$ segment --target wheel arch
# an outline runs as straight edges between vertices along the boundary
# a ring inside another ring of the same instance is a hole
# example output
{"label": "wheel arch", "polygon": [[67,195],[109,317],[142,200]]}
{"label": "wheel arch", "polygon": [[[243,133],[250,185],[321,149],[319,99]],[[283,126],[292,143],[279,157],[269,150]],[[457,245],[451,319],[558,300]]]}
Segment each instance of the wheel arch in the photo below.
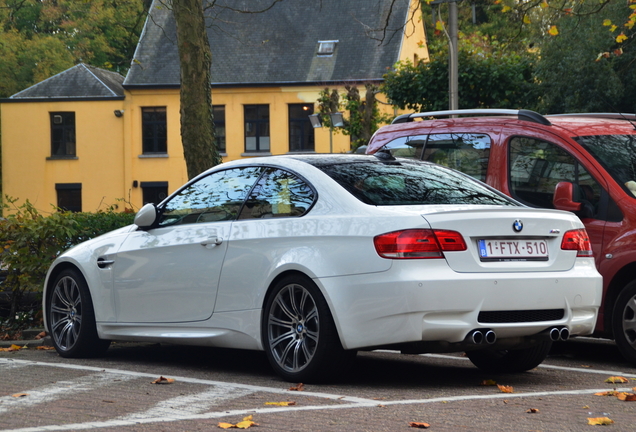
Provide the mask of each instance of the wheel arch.
{"label": "wheel arch", "polygon": [[616,301],[620,293],[628,284],[636,279],[634,276],[636,273],[636,262],[631,262],[619,270],[612,279],[608,286],[608,288],[604,298],[603,315],[603,324],[604,326],[603,333],[613,337],[613,331],[612,324],[613,312]]}
{"label": "wheel arch", "polygon": [[[60,262],[50,269],[45,281],[42,298],[42,302],[44,326],[45,331],[49,332],[48,314],[46,313],[47,309],[47,303],[49,300],[49,293],[53,286],[59,274],[66,270],[75,270],[86,282],[87,280],[86,275],[82,271],[79,266],[69,261]],[[90,286],[89,288],[89,294],[90,292]],[[92,302],[92,295],[91,300]]]}
{"label": "wheel arch", "polygon": [[339,340],[342,346],[345,346],[342,336],[340,325],[336,316],[334,316],[334,309],[331,301],[324,288],[320,283],[318,279],[304,272],[297,269],[288,269],[277,275],[270,283],[263,297],[261,307],[261,316],[259,324],[261,328],[260,336],[261,340],[261,344],[263,344],[263,339],[266,335],[263,334],[263,328],[262,324],[264,317],[265,306],[272,291],[279,281],[286,277],[295,275],[305,277],[311,280],[317,287],[326,302],[335,325]]}

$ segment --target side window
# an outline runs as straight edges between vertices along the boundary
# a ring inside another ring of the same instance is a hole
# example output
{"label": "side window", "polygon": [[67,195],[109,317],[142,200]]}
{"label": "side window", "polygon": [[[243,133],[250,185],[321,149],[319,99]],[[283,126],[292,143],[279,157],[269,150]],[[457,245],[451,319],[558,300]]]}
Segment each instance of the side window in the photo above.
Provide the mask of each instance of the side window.
{"label": "side window", "polygon": [[269,169],[263,176],[254,189],[241,212],[239,219],[269,218],[282,217],[295,217],[304,215],[311,207],[316,197],[314,190],[305,182],[294,174],[278,169]]}
{"label": "side window", "polygon": [[169,200],[163,208],[159,226],[181,224],[213,222],[235,220],[250,190],[262,172],[262,167],[246,167],[215,172],[187,186]]}
{"label": "side window", "polygon": [[422,160],[430,161],[459,171],[469,175],[481,181],[485,181],[487,172],[491,143],[490,137],[484,134],[468,133],[451,133],[447,134],[431,134],[422,155]]}
{"label": "side window", "polygon": [[574,200],[583,204],[578,216],[582,218],[597,218],[603,188],[573,156],[554,144],[536,139],[524,137],[515,137],[510,140],[509,151],[509,168],[510,186],[513,197],[525,203],[535,207],[554,208],[552,201],[555,188],[558,182],[565,181],[575,183]]}
{"label": "side window", "polygon": [[420,135],[398,138],[387,144],[386,148],[396,157],[405,157],[430,161],[462,172],[482,181],[485,181],[487,172],[491,143],[491,138],[487,134],[471,133],[443,133],[439,134]]}

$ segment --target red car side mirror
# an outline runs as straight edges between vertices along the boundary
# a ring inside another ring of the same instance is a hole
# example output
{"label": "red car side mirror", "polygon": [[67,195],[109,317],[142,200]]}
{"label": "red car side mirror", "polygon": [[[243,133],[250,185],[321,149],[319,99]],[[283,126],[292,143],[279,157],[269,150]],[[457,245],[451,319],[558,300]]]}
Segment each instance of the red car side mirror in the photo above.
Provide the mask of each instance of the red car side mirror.
{"label": "red car side mirror", "polygon": [[574,187],[573,183],[569,182],[559,182],[555,188],[553,199],[553,204],[556,209],[568,211],[572,212],[576,212],[581,210],[582,203],[574,201]]}

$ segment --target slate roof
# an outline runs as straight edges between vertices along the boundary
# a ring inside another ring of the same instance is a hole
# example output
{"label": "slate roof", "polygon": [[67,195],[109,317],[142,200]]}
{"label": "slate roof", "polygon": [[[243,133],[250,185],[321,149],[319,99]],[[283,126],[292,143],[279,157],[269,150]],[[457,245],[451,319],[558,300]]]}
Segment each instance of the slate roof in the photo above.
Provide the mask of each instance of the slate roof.
{"label": "slate roof", "polygon": [[124,99],[123,75],[81,63],[11,96],[4,101],[45,100],[65,100]]}
{"label": "slate roof", "polygon": [[[409,18],[409,0],[285,0],[263,13],[238,13],[222,7],[229,4],[233,9],[253,10],[271,4],[272,0],[216,0],[216,6],[207,14],[215,14],[214,18],[207,17],[208,35],[212,52],[211,85],[277,85],[378,80],[398,60],[403,34],[403,26]],[[124,87],[179,86],[180,74],[174,17],[170,10],[155,0],[124,83]],[[318,41],[329,41],[338,40],[334,54],[326,57],[317,55]],[[393,9],[386,25],[389,6],[394,1]],[[381,43],[375,39],[383,37],[385,41]]]}

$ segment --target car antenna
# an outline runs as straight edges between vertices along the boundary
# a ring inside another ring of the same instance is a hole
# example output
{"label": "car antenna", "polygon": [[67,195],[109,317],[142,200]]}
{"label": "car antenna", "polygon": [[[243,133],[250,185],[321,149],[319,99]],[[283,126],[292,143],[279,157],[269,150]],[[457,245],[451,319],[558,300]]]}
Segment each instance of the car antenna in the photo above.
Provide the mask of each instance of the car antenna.
{"label": "car antenna", "polygon": [[395,161],[396,159],[388,150],[384,149],[381,149],[375,153],[374,154],[375,157],[384,162],[386,162]]}
{"label": "car antenna", "polygon": [[636,131],[636,125],[632,120],[627,117],[623,113],[619,111],[612,105],[610,101],[603,96],[598,90],[595,90],[595,91],[602,101],[608,105],[613,112],[615,112],[625,120],[629,122]]}

